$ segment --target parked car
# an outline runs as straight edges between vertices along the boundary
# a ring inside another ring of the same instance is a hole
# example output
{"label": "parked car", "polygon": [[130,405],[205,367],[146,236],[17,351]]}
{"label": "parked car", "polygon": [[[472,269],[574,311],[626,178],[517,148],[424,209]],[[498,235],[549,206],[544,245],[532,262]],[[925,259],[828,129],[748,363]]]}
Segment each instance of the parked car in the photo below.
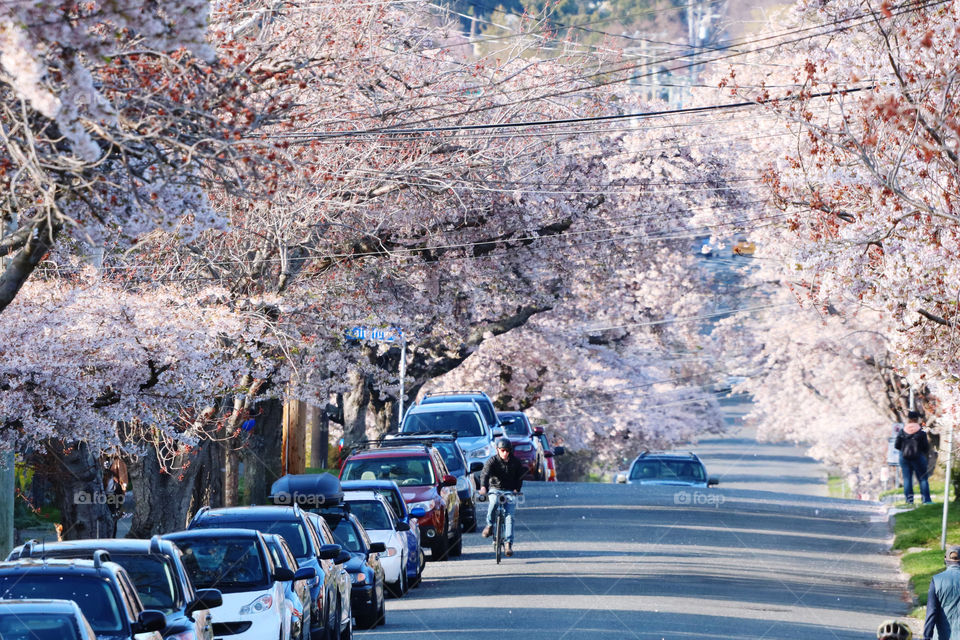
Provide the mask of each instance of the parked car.
{"label": "parked car", "polygon": [[477,524],[476,498],[479,481],[475,478],[482,469],[484,463],[480,461],[468,462],[455,434],[434,434],[430,435],[410,434],[397,434],[386,438],[381,442],[381,446],[396,446],[413,441],[431,445],[440,452],[450,474],[457,478],[457,491],[460,502],[460,518],[462,532],[476,532]]}
{"label": "parked car", "polygon": [[[288,474],[281,477],[272,484],[269,499],[275,505],[296,505],[302,509],[317,535],[322,548],[337,544],[332,532],[324,519],[317,514],[320,508],[339,505],[342,501],[343,493],[338,477],[329,473],[317,474]],[[341,640],[350,640],[353,635],[353,613],[351,603],[351,578],[343,564],[352,556],[348,553],[342,550],[331,564],[327,561],[322,561],[320,565],[334,573],[337,592],[337,608],[341,613],[339,621],[340,636]]]}
{"label": "parked car", "polygon": [[4,640],[96,640],[96,635],[77,604],[73,601],[65,600],[43,599],[45,600],[20,600],[0,602],[0,637]]}
{"label": "parked car", "polygon": [[542,467],[542,455],[533,442],[534,434],[533,428],[525,414],[519,411],[512,411],[508,412],[499,412],[498,415],[505,437],[509,439],[513,445],[513,455],[527,467],[528,471],[527,479],[532,479],[536,477],[538,467]]}
{"label": "parked car", "polygon": [[719,484],[719,480],[708,476],[704,465],[697,455],[691,452],[642,452],[632,463],[628,472],[619,474],[616,482],[628,484],[707,487]]}
{"label": "parked car", "polygon": [[331,529],[337,542],[351,557],[344,565],[351,577],[351,604],[357,623],[361,628],[370,629],[385,623],[385,577],[379,554],[386,551],[386,546],[381,542],[372,542],[357,518],[342,507],[327,508],[321,514]]}
{"label": "parked car", "polygon": [[[406,523],[409,528],[406,532],[400,531],[401,536],[405,538],[407,547],[407,564],[406,568],[408,584],[412,587],[418,586],[422,576],[422,572],[425,565],[425,555],[422,549],[418,521],[408,508],[400,488],[395,481],[389,480],[360,480],[342,482],[343,491],[373,491],[382,495],[388,502],[399,521]],[[421,508],[418,512],[421,516],[425,513]]]}
{"label": "parked car", "polygon": [[[418,404],[423,405],[445,403],[473,402],[478,405],[488,429],[492,433],[497,431],[500,427],[496,409],[491,399],[485,392],[477,390],[443,390],[445,391],[429,392],[423,395]],[[500,434],[493,433],[495,437]]]}
{"label": "parked car", "polygon": [[408,411],[399,430],[399,434],[420,434],[455,433],[459,443],[469,461],[484,461],[495,453],[494,439],[496,434],[500,433],[499,427],[495,430],[490,429],[484,419],[479,404],[472,402],[450,402],[421,404],[413,407]]}
{"label": "parked car", "polygon": [[425,512],[417,518],[421,537],[430,546],[432,559],[446,560],[448,555],[459,556],[462,552],[462,536],[460,528],[460,503],[456,488],[457,480],[448,470],[439,451],[432,446],[418,443],[409,445],[358,449],[348,456],[341,470],[340,481],[357,480],[395,480],[400,487],[404,499],[411,511],[420,508]]}
{"label": "parked car", "polygon": [[49,560],[27,559],[0,563],[0,600],[32,600],[43,599],[72,600],[78,605],[99,640],[156,640],[162,640],[160,632],[167,625],[163,612],[144,609],[130,577],[121,566],[108,560],[109,554],[101,550],[95,552],[91,560],[69,559],[55,559]]}
{"label": "parked car", "polygon": [[384,497],[378,493],[370,491],[347,491],[344,496],[344,505],[359,521],[370,538],[374,542],[383,542],[386,548],[380,555],[380,561],[383,567],[387,589],[395,597],[402,597],[409,588],[406,571],[408,549],[403,534],[410,526],[399,521]]}
{"label": "parked car", "polygon": [[306,574],[298,575],[275,564],[261,532],[251,529],[227,528],[195,529],[167,534],[162,537],[175,543],[183,552],[183,562],[194,585],[200,588],[216,588],[222,592],[223,605],[214,614],[213,631],[216,638],[228,637],[232,640],[260,640],[278,638],[284,640],[291,640],[289,620],[286,615],[286,583],[296,579],[303,579]]}
{"label": "parked car", "polygon": [[[285,603],[288,608],[287,614],[290,620],[291,636],[297,640],[310,640],[312,598],[310,588],[306,580],[316,576],[316,571],[312,568],[308,568],[306,572],[301,572],[305,579],[291,581],[286,583],[286,596]],[[264,534],[264,539],[270,552],[275,565],[288,569],[296,574],[300,568],[284,537],[277,534]]]}
{"label": "parked car", "polygon": [[551,482],[557,481],[556,464],[555,458],[564,454],[566,450],[561,446],[551,447],[547,436],[544,431],[543,427],[537,426],[533,428],[533,435],[532,440],[536,449],[538,450],[538,458],[540,467],[534,474],[533,479],[541,480]]}
{"label": "parked car", "polygon": [[324,548],[302,509],[295,506],[258,506],[211,509],[207,507],[201,508],[191,521],[187,529],[230,528],[254,529],[263,533],[272,533],[282,535],[290,546],[301,568],[314,568],[315,576],[309,580],[312,602],[311,621],[312,627],[311,632],[319,637],[325,636],[336,637],[340,632],[336,610],[337,586],[332,560],[339,554],[339,549]]}
{"label": "parked car", "polygon": [[[353,631],[352,590],[352,579],[344,564],[352,557],[341,548],[341,552],[334,560],[338,598],[337,606],[341,612],[340,621],[340,640],[350,640],[353,636]],[[335,545],[340,546],[336,541],[332,531],[324,519],[317,513],[307,511],[307,515],[324,545]]]}
{"label": "parked car", "polygon": [[155,535],[150,540],[128,539],[90,539],[41,544],[31,540],[15,549],[8,555],[8,560],[32,558],[61,558],[92,559],[97,550],[107,550],[110,560],[122,566],[128,573],[144,606],[163,612],[166,618],[166,625],[162,633],[163,637],[179,640],[214,640],[211,611],[222,604],[222,594],[216,589],[196,590],[183,564],[181,550],[172,542]]}

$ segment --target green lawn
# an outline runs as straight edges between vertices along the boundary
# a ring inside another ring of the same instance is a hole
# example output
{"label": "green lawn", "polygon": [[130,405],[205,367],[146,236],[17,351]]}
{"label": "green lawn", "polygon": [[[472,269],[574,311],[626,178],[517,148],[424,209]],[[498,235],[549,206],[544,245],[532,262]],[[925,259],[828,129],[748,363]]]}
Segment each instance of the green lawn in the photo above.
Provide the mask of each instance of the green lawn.
{"label": "green lawn", "polygon": [[[894,527],[895,539],[892,548],[906,552],[901,558],[902,570],[910,576],[911,585],[921,605],[925,605],[931,577],[944,569],[943,552],[940,548],[942,517],[942,502],[929,505],[919,505],[915,508],[896,515]],[[951,502],[948,514],[947,545],[960,544],[960,505]],[[922,606],[913,613],[922,617],[924,610]]]}

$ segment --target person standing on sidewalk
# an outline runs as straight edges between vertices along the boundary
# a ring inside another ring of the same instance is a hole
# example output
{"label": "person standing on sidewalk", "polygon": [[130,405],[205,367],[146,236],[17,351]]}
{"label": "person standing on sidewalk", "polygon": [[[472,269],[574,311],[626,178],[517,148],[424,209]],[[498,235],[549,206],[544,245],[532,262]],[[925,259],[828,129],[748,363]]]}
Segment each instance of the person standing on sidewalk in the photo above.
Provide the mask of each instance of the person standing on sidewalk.
{"label": "person standing on sidewalk", "polygon": [[946,569],[942,572],[933,576],[930,585],[926,609],[926,616],[923,632],[923,640],[948,640],[952,637],[960,639],[960,547],[955,546],[948,549],[945,558]]}
{"label": "person standing on sidewalk", "polygon": [[920,488],[923,504],[931,503],[928,480],[928,465],[929,441],[926,433],[919,423],[920,416],[919,412],[911,410],[907,414],[908,421],[897,435],[894,446],[900,453],[900,465],[903,477],[903,484],[905,500],[909,504],[913,504],[914,500],[913,487],[913,475],[916,475]]}

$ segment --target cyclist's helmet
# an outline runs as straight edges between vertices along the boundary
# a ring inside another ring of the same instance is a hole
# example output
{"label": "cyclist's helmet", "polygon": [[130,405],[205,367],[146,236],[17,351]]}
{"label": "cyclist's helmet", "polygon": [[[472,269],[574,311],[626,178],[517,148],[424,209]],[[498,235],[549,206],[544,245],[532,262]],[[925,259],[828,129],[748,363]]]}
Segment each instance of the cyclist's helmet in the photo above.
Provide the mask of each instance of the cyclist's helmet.
{"label": "cyclist's helmet", "polygon": [[895,620],[890,620],[881,624],[878,629],[877,634],[878,640],[912,640],[912,632],[909,627],[905,624]]}
{"label": "cyclist's helmet", "polygon": [[512,452],[513,450],[513,445],[511,441],[507,438],[501,438],[497,440],[496,445],[498,449],[503,449]]}

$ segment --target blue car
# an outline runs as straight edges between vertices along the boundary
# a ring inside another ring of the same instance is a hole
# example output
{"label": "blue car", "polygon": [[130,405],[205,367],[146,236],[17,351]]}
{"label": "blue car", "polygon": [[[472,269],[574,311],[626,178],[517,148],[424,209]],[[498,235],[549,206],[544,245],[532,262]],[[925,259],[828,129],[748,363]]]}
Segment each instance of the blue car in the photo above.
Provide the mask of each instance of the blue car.
{"label": "blue car", "polygon": [[425,555],[421,545],[419,527],[416,517],[408,509],[399,487],[394,480],[354,480],[356,481],[342,481],[341,486],[344,491],[374,491],[381,494],[387,501],[393,509],[399,521],[406,523],[410,526],[410,530],[399,534],[405,536],[408,551],[406,572],[408,581],[411,587],[417,586],[420,581],[425,563]]}

